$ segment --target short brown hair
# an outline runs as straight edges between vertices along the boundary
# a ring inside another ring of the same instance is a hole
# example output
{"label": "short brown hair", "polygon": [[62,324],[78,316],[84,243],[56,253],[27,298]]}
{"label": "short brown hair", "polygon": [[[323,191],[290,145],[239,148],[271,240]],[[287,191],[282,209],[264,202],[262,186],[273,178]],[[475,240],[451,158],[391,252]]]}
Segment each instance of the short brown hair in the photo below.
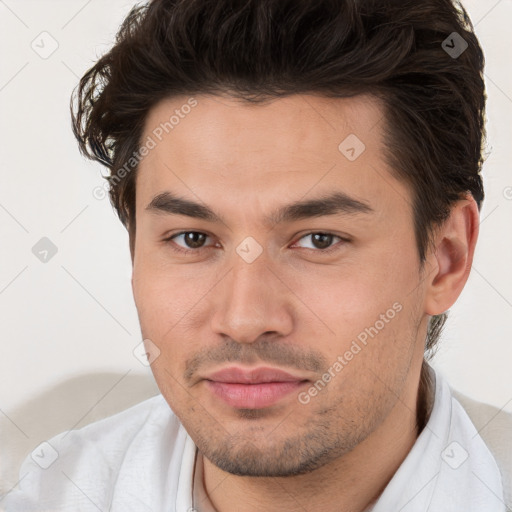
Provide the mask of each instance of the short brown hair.
{"label": "short brown hair", "polygon": [[[422,266],[434,229],[447,219],[452,204],[470,192],[480,209],[484,194],[480,172],[483,161],[482,144],[485,138],[484,113],[486,96],[483,76],[484,56],[466,11],[461,5],[450,0],[226,0],[155,0],[133,7],[119,29],[114,47],[84,74],[71,99],[73,130],[83,154],[108,166],[111,181],[116,170],[126,165],[133,153],[138,150],[145,120],[149,110],[162,99],[179,95],[226,93],[247,101],[258,102],[293,94],[316,93],[331,97],[348,97],[363,93],[374,95],[383,101],[385,112],[385,156],[396,177],[409,184],[412,190],[415,233],[419,259]],[[130,249],[133,255],[135,236],[135,182],[137,166],[135,162],[124,178],[110,184],[109,194],[111,202],[130,235]],[[446,318],[445,314],[430,317],[425,352],[432,355]],[[463,51],[460,55],[448,52],[457,43]]]}

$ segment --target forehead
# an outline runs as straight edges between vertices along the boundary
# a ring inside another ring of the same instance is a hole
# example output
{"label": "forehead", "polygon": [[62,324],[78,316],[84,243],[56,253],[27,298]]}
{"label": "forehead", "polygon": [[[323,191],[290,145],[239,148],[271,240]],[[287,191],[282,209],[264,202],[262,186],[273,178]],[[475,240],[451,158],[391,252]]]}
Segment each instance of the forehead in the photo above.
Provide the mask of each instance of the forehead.
{"label": "forehead", "polygon": [[252,104],[224,96],[197,95],[192,98],[183,96],[163,100],[150,110],[147,116],[141,141],[153,140],[154,146],[139,165],[137,180],[137,210],[141,211],[156,194],[169,190],[191,198],[217,201],[227,211],[243,203],[247,211],[263,210],[265,206],[278,205],[307,195],[324,194],[333,188],[370,203],[375,210],[382,213],[400,199],[407,207],[409,193],[404,185],[393,178],[386,167],[382,151],[383,107],[376,98],[364,95],[347,98],[329,98],[312,95],[297,95],[275,99],[262,104]]}
{"label": "forehead", "polygon": [[172,139],[180,144],[178,149],[186,152],[207,153],[214,157],[220,152],[219,142],[225,143],[231,153],[253,153],[263,148],[275,159],[281,155],[286,162],[295,154],[302,155],[309,153],[311,158],[340,157],[338,146],[348,134],[354,134],[364,143],[374,146],[379,143],[379,130],[374,130],[383,118],[382,106],[375,97],[367,95],[350,98],[327,98],[322,96],[296,95],[274,99],[258,104],[223,96],[200,95],[193,98],[182,96],[162,100],[149,111],[145,123],[144,134],[156,137],[159,142]]}

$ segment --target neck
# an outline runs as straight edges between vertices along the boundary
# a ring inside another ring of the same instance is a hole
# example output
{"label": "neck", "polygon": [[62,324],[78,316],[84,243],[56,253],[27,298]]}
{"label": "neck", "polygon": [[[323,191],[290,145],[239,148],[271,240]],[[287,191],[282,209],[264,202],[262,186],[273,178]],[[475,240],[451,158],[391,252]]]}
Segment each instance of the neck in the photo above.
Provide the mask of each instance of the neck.
{"label": "neck", "polygon": [[298,509],[317,510],[324,512],[363,512],[376,501],[410,451],[427,422],[430,415],[434,399],[434,375],[428,364],[423,361],[416,383],[409,384],[393,409],[380,426],[369,436],[351,451],[340,458],[310,473],[291,477],[265,478],[242,477],[226,473],[203,458],[204,487],[215,509],[220,512],[251,512],[274,509],[277,502],[281,512],[294,511]]}
{"label": "neck", "polygon": [[417,402],[417,435],[419,435],[426,425],[430,416],[434,402],[435,390],[435,375],[433,371],[426,361],[423,360],[422,364],[418,389]]}

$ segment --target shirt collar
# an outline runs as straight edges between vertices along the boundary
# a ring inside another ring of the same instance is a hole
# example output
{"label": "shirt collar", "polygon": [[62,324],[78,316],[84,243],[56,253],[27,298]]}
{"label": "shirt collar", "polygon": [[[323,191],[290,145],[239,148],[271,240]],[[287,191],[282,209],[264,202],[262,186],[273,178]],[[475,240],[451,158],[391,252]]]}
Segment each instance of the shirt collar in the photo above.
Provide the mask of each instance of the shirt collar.
{"label": "shirt collar", "polygon": [[504,502],[501,476],[495,460],[460,403],[453,397],[446,379],[439,370],[433,369],[435,377],[435,397],[431,413],[427,423],[407,456],[384,490],[371,512],[387,512],[391,510],[400,510],[400,512],[418,512],[422,511],[449,512],[460,510],[467,512],[505,512],[506,508]]}

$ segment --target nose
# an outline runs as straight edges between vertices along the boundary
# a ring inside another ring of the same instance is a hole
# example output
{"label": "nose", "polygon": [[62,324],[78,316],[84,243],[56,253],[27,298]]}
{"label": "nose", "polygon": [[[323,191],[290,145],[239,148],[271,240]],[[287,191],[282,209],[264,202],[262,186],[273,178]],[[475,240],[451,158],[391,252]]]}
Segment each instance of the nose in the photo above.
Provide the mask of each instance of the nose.
{"label": "nose", "polygon": [[280,280],[275,276],[276,270],[271,271],[266,258],[262,255],[255,261],[249,264],[235,254],[232,269],[228,274],[217,286],[214,305],[215,310],[211,320],[211,328],[216,334],[225,335],[240,343],[251,343],[257,340],[262,334],[286,336],[293,330],[292,300],[292,292],[281,282],[287,280],[283,275]]}

